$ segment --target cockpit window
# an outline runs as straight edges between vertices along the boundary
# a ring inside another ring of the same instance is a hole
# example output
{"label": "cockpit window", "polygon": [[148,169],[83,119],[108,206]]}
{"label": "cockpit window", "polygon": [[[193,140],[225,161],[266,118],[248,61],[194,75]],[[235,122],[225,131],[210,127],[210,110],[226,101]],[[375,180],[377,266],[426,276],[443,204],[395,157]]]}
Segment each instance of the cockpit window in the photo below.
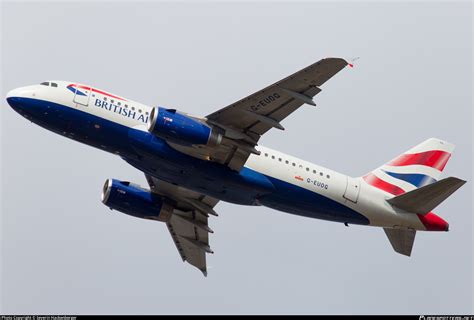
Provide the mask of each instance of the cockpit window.
{"label": "cockpit window", "polygon": [[39,84],[41,85],[54,87],[58,87],[57,83],[49,82],[43,82]]}

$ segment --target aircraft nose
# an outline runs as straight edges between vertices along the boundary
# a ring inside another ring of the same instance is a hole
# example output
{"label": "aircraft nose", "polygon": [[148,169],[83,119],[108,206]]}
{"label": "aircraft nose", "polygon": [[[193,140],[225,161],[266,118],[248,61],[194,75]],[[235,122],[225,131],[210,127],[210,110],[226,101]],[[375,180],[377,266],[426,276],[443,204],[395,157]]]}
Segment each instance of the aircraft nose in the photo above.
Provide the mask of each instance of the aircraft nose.
{"label": "aircraft nose", "polygon": [[15,89],[11,90],[7,93],[6,97],[8,101],[9,98],[20,97],[21,97],[22,94],[21,94],[23,90],[22,88],[17,88]]}
{"label": "aircraft nose", "polygon": [[20,100],[20,98],[16,97],[7,97],[7,101],[10,106],[14,109],[15,109],[19,106]]}
{"label": "aircraft nose", "polygon": [[14,89],[14,90],[9,91],[6,96],[7,103],[13,108],[17,107],[20,99],[18,89]]}
{"label": "aircraft nose", "polygon": [[17,88],[12,90],[7,93],[6,98],[8,104],[14,109],[15,109],[19,108],[21,103],[22,99],[23,98],[27,97],[31,90],[28,90],[27,88],[21,87],[23,88]]}

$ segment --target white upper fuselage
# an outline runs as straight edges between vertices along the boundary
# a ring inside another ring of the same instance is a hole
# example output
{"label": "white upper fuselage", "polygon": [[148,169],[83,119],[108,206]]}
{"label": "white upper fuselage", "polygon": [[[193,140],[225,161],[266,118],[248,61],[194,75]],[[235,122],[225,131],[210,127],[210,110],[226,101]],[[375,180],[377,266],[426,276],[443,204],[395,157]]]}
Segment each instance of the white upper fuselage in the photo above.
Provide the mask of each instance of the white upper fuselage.
{"label": "white upper fuselage", "polygon": [[[372,187],[360,178],[353,178],[334,171],[262,146],[257,146],[256,149],[260,151],[260,155],[251,154],[246,163],[246,167],[262,174],[310,191],[350,208],[366,217],[370,221],[370,225],[385,227],[407,227],[419,230],[426,230],[416,215],[396,210],[385,201],[392,196],[381,190]],[[18,97],[48,101],[114,122],[121,125],[138,130],[147,131],[147,125],[152,107],[85,85],[62,81],[49,81],[49,85],[34,85],[13,90],[8,93],[8,97]],[[83,92],[87,92],[87,96],[78,95],[77,88]],[[53,87],[52,83],[58,85]]]}

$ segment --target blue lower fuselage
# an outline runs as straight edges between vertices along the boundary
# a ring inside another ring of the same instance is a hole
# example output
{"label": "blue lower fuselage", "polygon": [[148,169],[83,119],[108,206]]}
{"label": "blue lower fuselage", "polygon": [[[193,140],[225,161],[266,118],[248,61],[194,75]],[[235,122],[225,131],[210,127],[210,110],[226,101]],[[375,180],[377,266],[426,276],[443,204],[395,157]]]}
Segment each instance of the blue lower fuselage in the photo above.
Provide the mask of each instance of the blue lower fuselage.
{"label": "blue lower fuselage", "polygon": [[27,98],[10,98],[9,103],[20,114],[31,121],[49,130],[94,147],[119,155],[130,164],[140,170],[157,178],[224,201],[244,205],[255,205],[259,204],[290,213],[309,217],[354,224],[370,224],[367,218],[342,204],[314,192],[261,173],[246,167],[237,172],[224,165],[191,157],[174,149],[164,140],[145,131],[128,127],[124,125],[66,106],[47,101]]}

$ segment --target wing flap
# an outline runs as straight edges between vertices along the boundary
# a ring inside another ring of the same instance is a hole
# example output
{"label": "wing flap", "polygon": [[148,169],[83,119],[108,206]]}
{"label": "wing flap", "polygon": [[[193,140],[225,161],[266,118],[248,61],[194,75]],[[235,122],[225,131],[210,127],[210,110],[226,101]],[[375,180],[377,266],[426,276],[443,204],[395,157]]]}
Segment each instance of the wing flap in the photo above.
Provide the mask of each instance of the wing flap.
{"label": "wing flap", "polygon": [[[192,243],[193,240],[208,246],[209,241],[208,236],[208,232],[195,226],[195,224],[180,218],[176,215],[172,215],[167,224],[168,229],[180,255],[182,259],[202,271],[204,275],[207,275],[206,255],[206,251],[201,249]],[[205,223],[207,226],[207,219],[201,215],[193,216],[193,214],[189,213],[188,219],[206,219]]]}

